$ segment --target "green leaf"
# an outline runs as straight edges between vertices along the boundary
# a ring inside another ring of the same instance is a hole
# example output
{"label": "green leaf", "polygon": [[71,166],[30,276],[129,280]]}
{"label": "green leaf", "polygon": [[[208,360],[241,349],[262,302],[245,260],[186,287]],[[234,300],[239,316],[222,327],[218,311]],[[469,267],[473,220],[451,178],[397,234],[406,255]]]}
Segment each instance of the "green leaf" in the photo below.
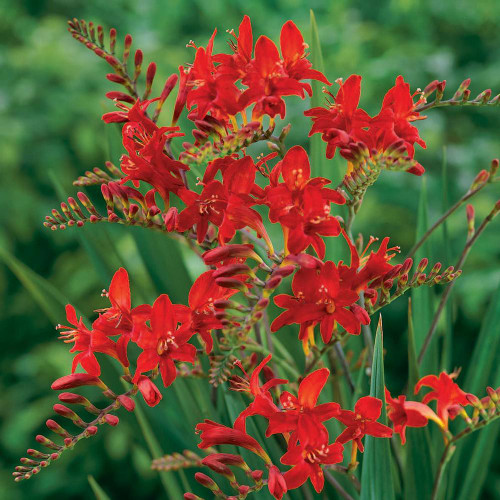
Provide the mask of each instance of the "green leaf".
{"label": "green leaf", "polygon": [[[329,178],[329,174],[327,162],[325,155],[326,147],[325,143],[321,140],[321,134],[314,134],[310,139],[310,154],[311,168],[314,176],[319,176]],[[314,69],[324,72],[324,65],[321,47],[316,20],[313,10],[311,8],[310,13],[311,41],[311,50],[310,59]],[[317,107],[325,104],[322,91],[323,83],[313,80],[311,83],[313,92],[311,98],[311,107]]]}
{"label": "green leaf", "polygon": [[[500,427],[497,422],[491,424],[487,427],[479,431],[474,445],[465,441],[460,449],[462,456],[464,449],[472,451],[465,454],[467,458],[465,471],[465,478],[463,482],[459,481],[454,483],[448,482],[456,485],[456,499],[458,494],[458,500],[467,500],[477,498],[482,498],[480,494],[487,476],[489,469],[488,465],[494,453],[497,449],[497,440],[499,435]],[[500,369],[498,369],[494,381],[494,387],[497,387],[500,382]]]}
{"label": "green leaf", "polygon": [[87,478],[93,492],[97,500],[110,500],[110,498],[105,492],[92,475],[88,475]]}
{"label": "green leaf", "polygon": [[133,236],[141,257],[158,293],[167,293],[173,302],[178,303],[186,303],[190,287],[192,282],[183,258],[182,250],[180,243],[168,237],[168,235],[155,232],[151,230],[143,229],[144,230],[133,231]]}
{"label": "green leaf", "polygon": [[[433,304],[433,290],[428,287],[417,287],[412,290],[412,305],[414,312],[414,322],[415,342],[416,352],[419,353],[432,321],[434,309]],[[426,178],[422,178],[422,185],[419,200],[416,229],[416,241],[418,241],[425,233],[429,226],[428,219],[428,208]],[[420,367],[420,373],[424,375],[438,372],[438,351],[437,336],[434,336],[423,360]],[[429,240],[427,240],[416,253],[414,259],[415,264],[418,265],[422,258],[428,258],[429,262],[433,262]]]}
{"label": "green leaf", "polygon": [[[155,435],[146,417],[139,401],[137,401],[134,410],[138,423],[150,452],[152,458],[157,458],[165,455]],[[170,471],[158,471],[161,482],[167,494],[167,498],[183,498],[183,493],[179,485],[174,472]]]}
{"label": "green leaf", "polygon": [[[452,335],[453,315],[453,290],[445,306],[443,313],[444,322],[443,327],[443,344],[441,356],[441,370],[450,371],[451,367],[453,333]],[[442,174],[442,206],[443,214],[448,208],[448,188],[449,184],[448,180],[446,148],[444,146],[443,151]],[[444,262],[449,263],[451,257],[450,240],[448,230],[448,220],[444,219],[442,226],[442,231],[444,254]]]}
{"label": "green leaf", "polygon": [[[0,257],[11,271],[19,280],[44,312],[51,323],[56,324],[60,322],[65,316],[65,305],[69,302],[62,293],[49,282],[20,261],[4,248],[0,245]],[[77,310],[77,314],[81,315],[80,311]]]}
{"label": "green leaf", "polygon": [[[363,458],[361,481],[361,500],[393,500],[395,497],[392,475],[391,452],[389,439],[385,438],[377,438],[370,436],[365,436],[365,450]],[[387,424],[387,417],[385,407],[385,396],[384,391],[385,387],[383,359],[383,340],[382,321],[380,317],[375,338],[374,351],[372,366],[372,375],[370,392],[370,396],[381,399],[383,403],[381,416],[379,420],[382,424]]]}
{"label": "green leaf", "polygon": [[[488,464],[492,457],[495,449],[494,444],[498,435],[498,424],[494,424],[476,433],[479,434],[466,439],[458,444],[450,472],[450,484],[456,485],[454,495],[460,495],[459,500],[463,500],[467,498],[478,498],[485,479],[488,468]],[[460,384],[465,390],[481,397],[487,385],[497,387],[500,383],[500,369],[498,363],[498,352],[500,344],[500,338],[498,334],[498,326],[500,322],[500,283],[493,297],[483,322],[471,359],[464,383]],[[464,477],[463,482],[457,478]],[[471,496],[465,496],[468,491]]]}
{"label": "green leaf", "polygon": [[[430,436],[427,428],[421,429],[407,428],[406,435],[407,440],[405,448],[406,452],[406,461],[404,471],[404,486],[405,500],[418,500],[430,497],[433,485],[433,466],[430,441]],[[419,378],[419,370],[415,345],[412,312],[410,299],[408,303],[408,366],[409,370],[408,381],[408,393],[410,399],[413,394],[413,389]]]}

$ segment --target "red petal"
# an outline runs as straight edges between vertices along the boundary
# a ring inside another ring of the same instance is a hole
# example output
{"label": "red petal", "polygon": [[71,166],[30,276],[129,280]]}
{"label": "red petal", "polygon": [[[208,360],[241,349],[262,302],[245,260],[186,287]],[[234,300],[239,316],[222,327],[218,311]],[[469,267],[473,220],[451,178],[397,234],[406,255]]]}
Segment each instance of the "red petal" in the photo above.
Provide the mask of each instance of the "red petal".
{"label": "red petal", "polygon": [[109,298],[112,305],[123,311],[130,311],[131,307],[130,288],[128,273],[124,268],[120,268],[114,275],[111,282],[109,290]]}
{"label": "red petal", "polygon": [[382,402],[380,399],[369,396],[365,396],[358,400],[355,406],[355,412],[360,415],[364,418],[368,420],[376,420],[381,416]]}
{"label": "red petal", "polygon": [[295,24],[290,19],[282,27],[280,35],[280,46],[282,55],[285,62],[286,63],[292,62],[302,57],[304,53],[304,41],[301,33]]}
{"label": "red petal", "polygon": [[327,381],[330,373],[327,368],[322,368],[311,373],[303,379],[299,386],[298,397],[300,404],[305,407],[311,409],[315,406],[320,393]]}

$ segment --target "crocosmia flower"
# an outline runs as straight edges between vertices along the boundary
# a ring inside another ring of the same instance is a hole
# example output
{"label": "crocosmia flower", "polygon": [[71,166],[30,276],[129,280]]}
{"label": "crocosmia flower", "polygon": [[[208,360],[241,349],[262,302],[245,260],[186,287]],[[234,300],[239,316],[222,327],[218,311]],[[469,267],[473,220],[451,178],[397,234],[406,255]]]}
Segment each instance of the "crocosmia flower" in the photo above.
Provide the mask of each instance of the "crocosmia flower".
{"label": "crocosmia flower", "polygon": [[393,433],[392,429],[377,421],[381,414],[382,406],[382,400],[370,396],[366,396],[359,399],[355,405],[354,412],[349,410],[340,410],[339,416],[334,417],[348,427],[337,437],[336,442],[343,443],[353,440],[361,452],[365,450],[361,439],[366,435],[370,435],[376,437],[391,437]]}

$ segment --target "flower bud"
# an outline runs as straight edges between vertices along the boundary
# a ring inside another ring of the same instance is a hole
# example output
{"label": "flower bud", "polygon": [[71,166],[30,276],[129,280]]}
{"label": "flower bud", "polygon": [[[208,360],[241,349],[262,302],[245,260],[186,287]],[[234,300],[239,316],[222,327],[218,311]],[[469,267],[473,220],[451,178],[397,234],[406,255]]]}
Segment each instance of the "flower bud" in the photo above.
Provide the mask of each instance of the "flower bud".
{"label": "flower bud", "polygon": [[111,28],[109,34],[109,38],[110,50],[111,54],[114,54],[115,50],[116,42],[116,35],[117,33],[115,28]]}
{"label": "flower bud", "polygon": [[265,283],[265,289],[269,290],[273,290],[277,288],[280,284],[282,280],[282,276],[276,275],[272,277]]}
{"label": "flower bud", "polygon": [[493,159],[491,163],[490,170],[490,178],[493,178],[496,174],[498,170],[499,166],[499,159]]}
{"label": "flower bud", "polygon": [[93,385],[99,386],[103,389],[107,389],[106,385],[97,377],[84,373],[77,373],[65,376],[58,379],[52,383],[51,388],[54,390],[60,390],[73,388],[82,386]]}
{"label": "flower bud", "polygon": [[130,49],[132,44],[132,37],[129,33],[125,36],[124,43],[123,58],[123,62],[125,65],[127,61],[130,53]]}
{"label": "flower bud", "polygon": [[268,487],[269,491],[276,499],[280,500],[287,491],[286,482],[282,474],[276,466],[272,465],[269,469],[268,483]]}
{"label": "flower bud", "polygon": [[37,435],[35,439],[37,442],[50,449],[58,450],[62,449],[62,447],[54,443],[54,442],[42,435]]}
{"label": "flower bud", "polygon": [[86,435],[90,436],[94,435],[98,432],[98,428],[95,426],[88,426],[86,430]]}
{"label": "flower bud", "polygon": [[422,273],[424,271],[428,264],[428,260],[427,258],[423,258],[418,265],[417,268],[416,272],[418,273]]}
{"label": "flower bud", "polygon": [[112,426],[114,426],[118,425],[119,421],[119,419],[117,416],[110,414],[106,414],[103,418],[103,423],[106,423]]}
{"label": "flower bud", "polygon": [[251,476],[253,480],[257,483],[258,483],[262,480],[263,472],[262,470],[255,470],[251,472]]}
{"label": "flower bud", "polygon": [[124,84],[125,83],[125,79],[121,76],[113,73],[108,73],[106,76],[107,79],[112,82],[120,84]]}
{"label": "flower bud", "polygon": [[241,485],[238,487],[238,491],[240,495],[246,496],[250,490],[250,487],[246,485]]}
{"label": "flower bud", "polygon": [[142,395],[146,403],[151,407],[156,406],[160,402],[162,398],[162,394],[154,383],[148,376],[141,375],[137,383],[138,388]]}
{"label": "flower bud", "polygon": [[231,258],[251,258],[259,262],[263,262],[261,258],[255,253],[251,244],[231,244],[222,246],[206,251],[202,256],[202,257],[206,265],[213,265],[215,264]]}
{"label": "flower bud", "polygon": [[232,264],[222,266],[213,272],[213,278],[226,277],[231,277],[240,274],[248,274],[251,272],[250,268],[246,264],[240,263]]}
{"label": "flower bud", "polygon": [[490,173],[487,171],[483,169],[476,176],[470,188],[471,191],[476,189],[481,185],[487,182],[489,182],[488,181],[490,177]]}
{"label": "flower bud", "polygon": [[128,411],[130,412],[134,410],[135,408],[135,404],[134,400],[127,396],[122,394],[117,397],[117,399],[121,405],[122,406]]}
{"label": "flower bud", "polygon": [[220,277],[220,278],[215,279],[215,283],[219,286],[225,288],[237,290],[239,290],[242,292],[246,292],[246,288],[245,284],[241,281],[237,279],[233,278]]}
{"label": "flower bud", "polygon": [[210,489],[210,490],[215,492],[215,491],[219,490],[218,486],[213,479],[212,479],[207,475],[203,473],[199,472],[195,473],[195,480],[200,484]]}

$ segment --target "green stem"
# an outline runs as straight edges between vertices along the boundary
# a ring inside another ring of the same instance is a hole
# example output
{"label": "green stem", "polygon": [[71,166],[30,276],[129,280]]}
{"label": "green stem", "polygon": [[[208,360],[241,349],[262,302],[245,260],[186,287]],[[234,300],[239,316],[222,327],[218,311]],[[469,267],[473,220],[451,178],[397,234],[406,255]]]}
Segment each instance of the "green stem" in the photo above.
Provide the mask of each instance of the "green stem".
{"label": "green stem", "polygon": [[470,189],[453,205],[431,226],[425,233],[421,238],[413,247],[408,254],[406,258],[413,258],[413,257],[417,251],[437,228],[464,203],[476,194],[488,184],[488,181],[482,183],[474,189]]}
{"label": "green stem", "polygon": [[[426,336],[418,357],[418,363],[421,363],[431,341],[435,333],[439,319],[453,288],[455,284],[455,279],[448,286],[443,294],[429,330]],[[497,214],[498,210],[496,206],[495,207],[486,218],[485,218],[480,226],[473,236],[467,241],[462,253],[455,267],[455,270],[460,269],[465,262],[470,251],[473,245],[487,226]]]}

